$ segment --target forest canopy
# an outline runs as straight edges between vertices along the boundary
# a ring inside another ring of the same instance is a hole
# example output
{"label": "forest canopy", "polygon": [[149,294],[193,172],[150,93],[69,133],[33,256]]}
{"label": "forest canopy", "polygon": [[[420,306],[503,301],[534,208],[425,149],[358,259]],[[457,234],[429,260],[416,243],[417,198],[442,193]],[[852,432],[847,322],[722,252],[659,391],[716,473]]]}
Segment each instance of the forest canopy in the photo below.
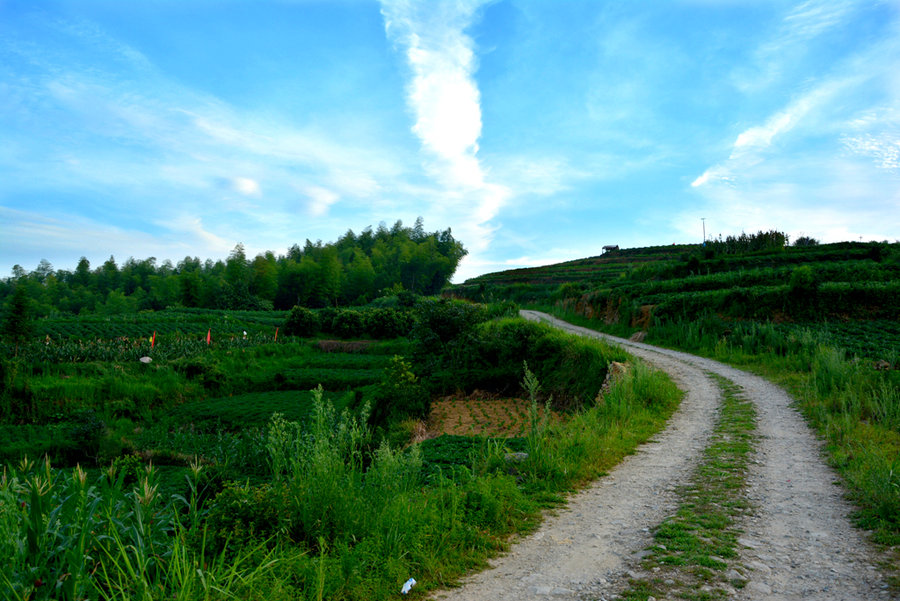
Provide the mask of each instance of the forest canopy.
{"label": "forest canopy", "polygon": [[12,276],[0,281],[0,302],[5,303],[18,286],[26,286],[32,315],[96,313],[113,314],[145,310],[159,310],[171,306],[223,309],[287,309],[297,305],[313,308],[328,306],[364,304],[380,296],[406,291],[425,295],[436,294],[447,284],[467,252],[461,243],[453,238],[450,229],[426,233],[421,216],[410,229],[398,220],[389,230],[383,222],[375,230],[368,226],[359,235],[349,230],[335,242],[328,243],[305,241],[304,245],[293,244],[284,255],[276,256],[271,250],[248,259],[243,244],[237,244],[224,261],[187,256],[175,265],[167,260],[158,265],[155,257],[139,260],[128,258],[120,267],[113,256],[95,269],[84,256],[73,271],[55,270],[49,262],[42,260],[34,271],[28,272],[18,265],[14,266]]}

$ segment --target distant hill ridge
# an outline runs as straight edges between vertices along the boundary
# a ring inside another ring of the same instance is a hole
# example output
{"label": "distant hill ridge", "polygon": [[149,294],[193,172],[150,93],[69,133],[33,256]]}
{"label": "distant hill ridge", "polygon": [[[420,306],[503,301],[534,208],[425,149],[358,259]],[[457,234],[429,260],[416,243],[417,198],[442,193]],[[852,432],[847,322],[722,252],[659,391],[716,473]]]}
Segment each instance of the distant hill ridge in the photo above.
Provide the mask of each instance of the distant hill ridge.
{"label": "distant hill ridge", "polygon": [[563,305],[584,316],[633,326],[638,321],[696,318],[710,313],[729,319],[774,320],[778,321],[836,319],[847,320],[900,319],[900,242],[848,242],[821,244],[805,238],[802,245],[787,245],[787,237],[775,231],[709,241],[705,245],[687,244],[613,250],[597,256],[546,266],[508,270],[483,275],[451,288],[450,294],[476,301],[509,300],[526,304]]}

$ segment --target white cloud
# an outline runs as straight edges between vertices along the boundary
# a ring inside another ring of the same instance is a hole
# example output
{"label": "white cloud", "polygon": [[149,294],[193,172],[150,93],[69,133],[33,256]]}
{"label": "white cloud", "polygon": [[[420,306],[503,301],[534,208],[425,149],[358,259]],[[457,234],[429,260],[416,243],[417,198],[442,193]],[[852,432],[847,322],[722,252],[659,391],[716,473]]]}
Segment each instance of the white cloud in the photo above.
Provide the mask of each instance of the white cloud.
{"label": "white cloud", "polygon": [[804,64],[804,59],[817,48],[816,43],[822,43],[829,33],[845,25],[859,5],[864,4],[858,0],[807,0],[787,11],[779,24],[756,49],[752,63],[740,66],[732,75],[733,83],[741,90],[747,92],[759,92],[773,85],[790,80],[797,67]]}
{"label": "white cloud", "polygon": [[710,170],[706,170],[703,174],[699,176],[691,183],[691,187],[698,187],[703,185],[709,181],[710,177]]}
{"label": "white cloud", "polygon": [[167,259],[176,261],[186,254],[208,256],[227,252],[233,245],[205,230],[200,219],[187,216],[176,216],[161,223],[167,230],[154,234],[100,222],[73,214],[58,214],[51,216],[35,212],[18,210],[0,206],[0,219],[4,224],[4,234],[0,239],[0,256],[10,263],[19,263],[28,270],[37,265],[37,260],[29,261],[28,257],[46,258],[58,269],[73,269],[77,257],[84,255],[96,266],[113,254],[120,263],[129,256],[137,258],[157,257],[161,261]]}
{"label": "white cloud", "polygon": [[781,157],[776,161],[762,162],[747,169],[739,182],[725,185],[711,177],[709,184],[698,188],[701,202],[694,208],[677,212],[672,221],[672,227],[690,239],[699,239],[701,228],[700,217],[706,217],[706,233],[710,237],[773,229],[784,231],[793,239],[806,234],[825,242],[848,240],[894,239],[900,228],[900,215],[895,208],[900,205],[900,192],[895,171],[880,169],[865,160],[852,156],[830,156],[819,151],[807,156]]}
{"label": "white cloud", "polygon": [[261,191],[259,183],[253,179],[244,177],[236,177],[232,179],[232,185],[233,189],[241,194],[248,196],[261,196]]}
{"label": "white cloud", "polygon": [[821,114],[828,113],[832,108],[828,105],[842,92],[852,88],[860,81],[857,76],[828,80],[807,91],[767,118],[762,124],[749,127],[739,134],[732,145],[730,155],[725,161],[709,168],[692,182],[691,186],[696,188],[716,182],[733,183],[741,178],[744,172],[764,160],[778,157],[777,152],[771,148],[779,138],[784,137],[797,128],[813,131],[823,120]]}
{"label": "white cloud", "polygon": [[412,128],[426,150],[440,163],[435,169],[435,175],[443,178],[447,186],[479,186],[483,178],[476,156],[482,125],[479,91],[472,75],[477,67],[472,40],[464,31],[474,17],[479,2],[442,2],[431,3],[384,0],[381,4],[387,35],[403,48],[412,73],[407,100],[415,116],[415,123]]}
{"label": "white cloud", "polygon": [[858,3],[853,0],[807,0],[794,8],[784,19],[784,26],[782,34],[788,37],[794,42],[803,42],[818,36],[844,23],[848,15]]}
{"label": "white cloud", "polygon": [[171,219],[159,222],[160,226],[170,230],[174,239],[180,239],[182,245],[192,248],[201,247],[214,254],[219,254],[227,252],[233,247],[233,243],[207,230],[204,225],[201,217],[182,215]]}
{"label": "white cloud", "polygon": [[388,37],[403,50],[411,71],[407,92],[407,101],[415,120],[412,130],[419,139],[425,153],[424,164],[426,171],[442,188],[429,210],[454,225],[454,235],[467,240],[470,252],[476,253],[486,249],[496,228],[490,224],[513,193],[506,186],[487,181],[485,172],[477,156],[482,127],[480,93],[474,78],[477,65],[473,39],[465,33],[483,2],[473,1],[410,2],[402,0],[382,0],[382,12]]}
{"label": "white cloud", "polygon": [[868,156],[874,159],[876,164],[883,169],[900,170],[900,135],[885,133],[877,135],[869,134],[843,138],[842,140],[845,146],[854,153]]}
{"label": "white cloud", "polygon": [[302,192],[307,199],[306,208],[309,215],[313,217],[321,217],[327,214],[330,207],[338,201],[340,197],[333,191],[317,186],[307,186],[302,189]]}

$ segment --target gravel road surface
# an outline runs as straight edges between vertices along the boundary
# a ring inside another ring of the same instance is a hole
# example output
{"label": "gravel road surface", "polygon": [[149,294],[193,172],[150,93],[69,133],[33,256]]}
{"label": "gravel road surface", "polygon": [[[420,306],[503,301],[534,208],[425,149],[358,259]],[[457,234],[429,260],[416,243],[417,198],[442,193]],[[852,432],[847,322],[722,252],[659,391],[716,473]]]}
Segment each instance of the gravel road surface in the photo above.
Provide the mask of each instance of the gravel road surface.
{"label": "gravel road surface", "polygon": [[628,578],[635,575],[646,548],[652,544],[651,530],[676,511],[679,501],[675,488],[687,481],[713,429],[721,394],[708,373],[715,373],[739,385],[757,408],[759,440],[745,494],[756,510],[742,525],[738,563],[749,581],[743,589],[734,593],[734,599],[853,601],[893,599],[876,566],[879,555],[847,518],[853,509],[844,501],[836,476],[822,459],[821,445],[792,405],[790,395],[762,378],[707,359],[600,334],[534,311],[522,311],[523,318],[543,321],[576,334],[606,339],[624,346],[631,353],[668,373],[687,395],[665,430],[592,486],[572,496],[566,506],[547,518],[538,531],[514,544],[508,553],[494,561],[489,569],[467,578],[459,588],[437,592],[433,597],[448,601],[486,600],[613,599],[626,587]]}

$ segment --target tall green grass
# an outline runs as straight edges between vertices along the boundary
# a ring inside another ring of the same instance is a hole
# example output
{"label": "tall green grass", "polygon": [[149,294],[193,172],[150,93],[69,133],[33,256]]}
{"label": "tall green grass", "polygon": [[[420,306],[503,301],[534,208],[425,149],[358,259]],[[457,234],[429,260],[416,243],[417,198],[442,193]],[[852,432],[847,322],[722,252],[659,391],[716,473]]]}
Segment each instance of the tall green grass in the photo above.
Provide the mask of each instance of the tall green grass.
{"label": "tall green grass", "polygon": [[[133,485],[123,464],[109,468],[93,480],[80,468],[64,471],[26,461],[5,470],[0,485],[0,554],[10,559],[0,567],[0,597],[16,599],[385,599],[395,597],[406,578],[418,579],[417,592],[447,585],[507,546],[510,533],[530,531],[537,523],[541,507],[560,502],[563,493],[601,474],[662,426],[678,402],[679,392],[660,376],[638,366],[614,387],[608,403],[593,404],[560,423],[548,422],[536,413],[526,446],[530,457],[523,465],[509,463],[501,443],[476,445],[467,468],[425,471],[419,446],[403,450],[376,441],[363,413],[336,410],[321,388],[314,391],[311,417],[301,423],[274,416],[258,444],[263,448],[270,479],[261,483],[231,481],[214,498],[202,497],[200,482],[207,467],[195,461],[189,470],[184,495],[167,496],[161,492],[159,475],[154,467],[141,472]],[[525,372],[534,393],[541,385]]]}
{"label": "tall green grass", "polygon": [[160,497],[156,474],[151,466],[133,488],[125,484],[124,473],[109,469],[94,483],[81,468],[66,472],[52,469],[48,461],[38,465],[25,459],[16,467],[7,467],[0,478],[0,554],[5,559],[0,565],[0,597],[18,601],[45,599],[76,601],[84,599],[125,600],[234,598],[267,582],[275,562],[274,555],[249,546],[236,552],[228,562],[207,555],[203,540],[197,545],[187,544],[190,532],[182,520],[197,522],[196,505],[180,509]]}

